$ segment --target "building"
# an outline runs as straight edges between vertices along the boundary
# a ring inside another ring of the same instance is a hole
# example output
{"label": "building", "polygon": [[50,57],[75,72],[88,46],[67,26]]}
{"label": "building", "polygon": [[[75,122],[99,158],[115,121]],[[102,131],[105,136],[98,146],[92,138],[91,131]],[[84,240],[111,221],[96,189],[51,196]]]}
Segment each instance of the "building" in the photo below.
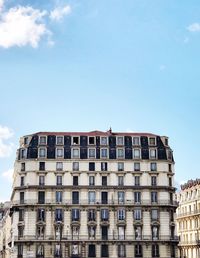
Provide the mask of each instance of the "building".
{"label": "building", "polygon": [[200,178],[195,180],[190,180],[185,184],[181,186],[181,191],[177,195],[177,199],[179,203],[179,206],[177,210],[177,226],[178,234],[180,237],[180,241],[179,245],[180,253],[181,258],[200,258]]}
{"label": "building", "polygon": [[13,258],[32,257],[44,258],[57,257],[74,257],[78,258],[103,257],[115,258],[120,257],[142,257],[146,258],[155,257],[169,258],[178,256],[177,247],[178,241],[175,228],[174,215],[177,205],[174,199],[175,188],[174,183],[174,163],[172,151],[168,144],[168,138],[148,133],[115,133],[110,130],[106,132],[97,131],[87,132],[41,132],[21,137],[14,170],[14,180],[12,196],[12,226],[14,246]]}
{"label": "building", "polygon": [[11,252],[11,224],[10,209],[11,205],[10,202],[0,203],[0,258],[10,258]]}

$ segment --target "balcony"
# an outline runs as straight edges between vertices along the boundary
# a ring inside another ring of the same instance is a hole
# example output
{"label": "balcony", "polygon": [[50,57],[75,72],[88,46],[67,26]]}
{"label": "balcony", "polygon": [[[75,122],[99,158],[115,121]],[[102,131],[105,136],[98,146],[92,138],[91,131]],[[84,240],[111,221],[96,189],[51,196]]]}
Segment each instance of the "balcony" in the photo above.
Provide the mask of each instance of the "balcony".
{"label": "balcony", "polygon": [[177,219],[185,217],[187,217],[195,215],[200,215],[200,210],[196,210],[194,211],[182,213],[177,214]]}

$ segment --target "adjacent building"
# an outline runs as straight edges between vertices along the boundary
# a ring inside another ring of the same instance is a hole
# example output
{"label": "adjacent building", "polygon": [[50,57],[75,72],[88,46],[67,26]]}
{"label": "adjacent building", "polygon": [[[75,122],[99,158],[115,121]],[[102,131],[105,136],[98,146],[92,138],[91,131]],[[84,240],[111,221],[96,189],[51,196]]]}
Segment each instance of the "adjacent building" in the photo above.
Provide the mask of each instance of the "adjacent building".
{"label": "adjacent building", "polygon": [[200,258],[200,178],[195,180],[189,180],[188,182],[181,186],[181,191],[177,195],[177,199],[179,203],[179,206],[177,210],[177,226],[178,234],[180,237],[179,250],[180,248],[180,258]]}
{"label": "adjacent building", "polygon": [[21,137],[14,170],[14,179],[12,197],[12,220],[13,258],[32,257],[42,258],[61,257],[67,258],[71,257],[82,258],[94,257],[98,258],[107,257],[111,258],[124,257],[130,258],[137,257],[149,258],[154,257],[173,258],[178,257],[177,246],[178,242],[175,225],[174,216],[177,204],[174,198],[175,189],[174,184],[174,165],[173,154],[166,137],[148,133],[116,133],[111,130],[105,132],[98,131],[86,132],[41,132]]}

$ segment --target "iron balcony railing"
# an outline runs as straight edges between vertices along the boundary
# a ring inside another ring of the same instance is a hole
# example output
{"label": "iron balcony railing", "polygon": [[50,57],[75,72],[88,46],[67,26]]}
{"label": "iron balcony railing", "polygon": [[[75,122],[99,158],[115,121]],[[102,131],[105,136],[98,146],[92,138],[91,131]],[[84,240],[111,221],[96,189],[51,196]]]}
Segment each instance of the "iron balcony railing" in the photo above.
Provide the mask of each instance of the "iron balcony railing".
{"label": "iron balcony railing", "polygon": [[195,215],[199,214],[200,216],[200,209],[197,210],[189,212],[179,213],[177,215],[177,219],[181,218],[182,217]]}

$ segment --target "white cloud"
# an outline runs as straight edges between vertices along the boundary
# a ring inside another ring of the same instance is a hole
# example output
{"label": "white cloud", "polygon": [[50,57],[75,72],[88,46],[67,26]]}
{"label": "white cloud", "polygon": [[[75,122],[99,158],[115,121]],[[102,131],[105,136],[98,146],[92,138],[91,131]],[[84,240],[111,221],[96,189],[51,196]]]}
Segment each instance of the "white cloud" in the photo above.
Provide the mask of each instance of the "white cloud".
{"label": "white cloud", "polygon": [[189,31],[192,32],[199,32],[200,30],[200,23],[194,23],[192,24],[187,27],[188,32]]}
{"label": "white cloud", "polygon": [[6,140],[10,139],[13,135],[14,134],[12,130],[9,128],[5,126],[1,126],[0,124],[0,158],[2,158],[10,156],[13,150],[13,145],[14,147],[13,143],[5,143]]}
{"label": "white cloud", "polygon": [[2,173],[2,177],[6,178],[9,182],[12,182],[13,178],[13,174],[14,170],[12,169],[8,169],[10,170],[5,171]]}
{"label": "white cloud", "polygon": [[4,4],[4,0],[0,0],[0,12],[1,12]]}
{"label": "white cloud", "polygon": [[51,20],[55,20],[57,21],[61,20],[64,16],[70,14],[71,12],[71,7],[68,5],[67,5],[63,7],[58,7],[54,9],[54,10],[50,12],[50,16],[49,16]]}
{"label": "white cloud", "polygon": [[0,46],[7,48],[14,46],[22,47],[23,46],[29,45],[35,48],[37,47],[40,40],[43,35],[48,34],[48,31],[46,27],[45,23],[43,23],[42,18],[48,13],[45,11],[41,11],[37,9],[33,9],[32,7],[24,7],[21,6],[9,9],[8,12],[2,13],[0,23]]}

